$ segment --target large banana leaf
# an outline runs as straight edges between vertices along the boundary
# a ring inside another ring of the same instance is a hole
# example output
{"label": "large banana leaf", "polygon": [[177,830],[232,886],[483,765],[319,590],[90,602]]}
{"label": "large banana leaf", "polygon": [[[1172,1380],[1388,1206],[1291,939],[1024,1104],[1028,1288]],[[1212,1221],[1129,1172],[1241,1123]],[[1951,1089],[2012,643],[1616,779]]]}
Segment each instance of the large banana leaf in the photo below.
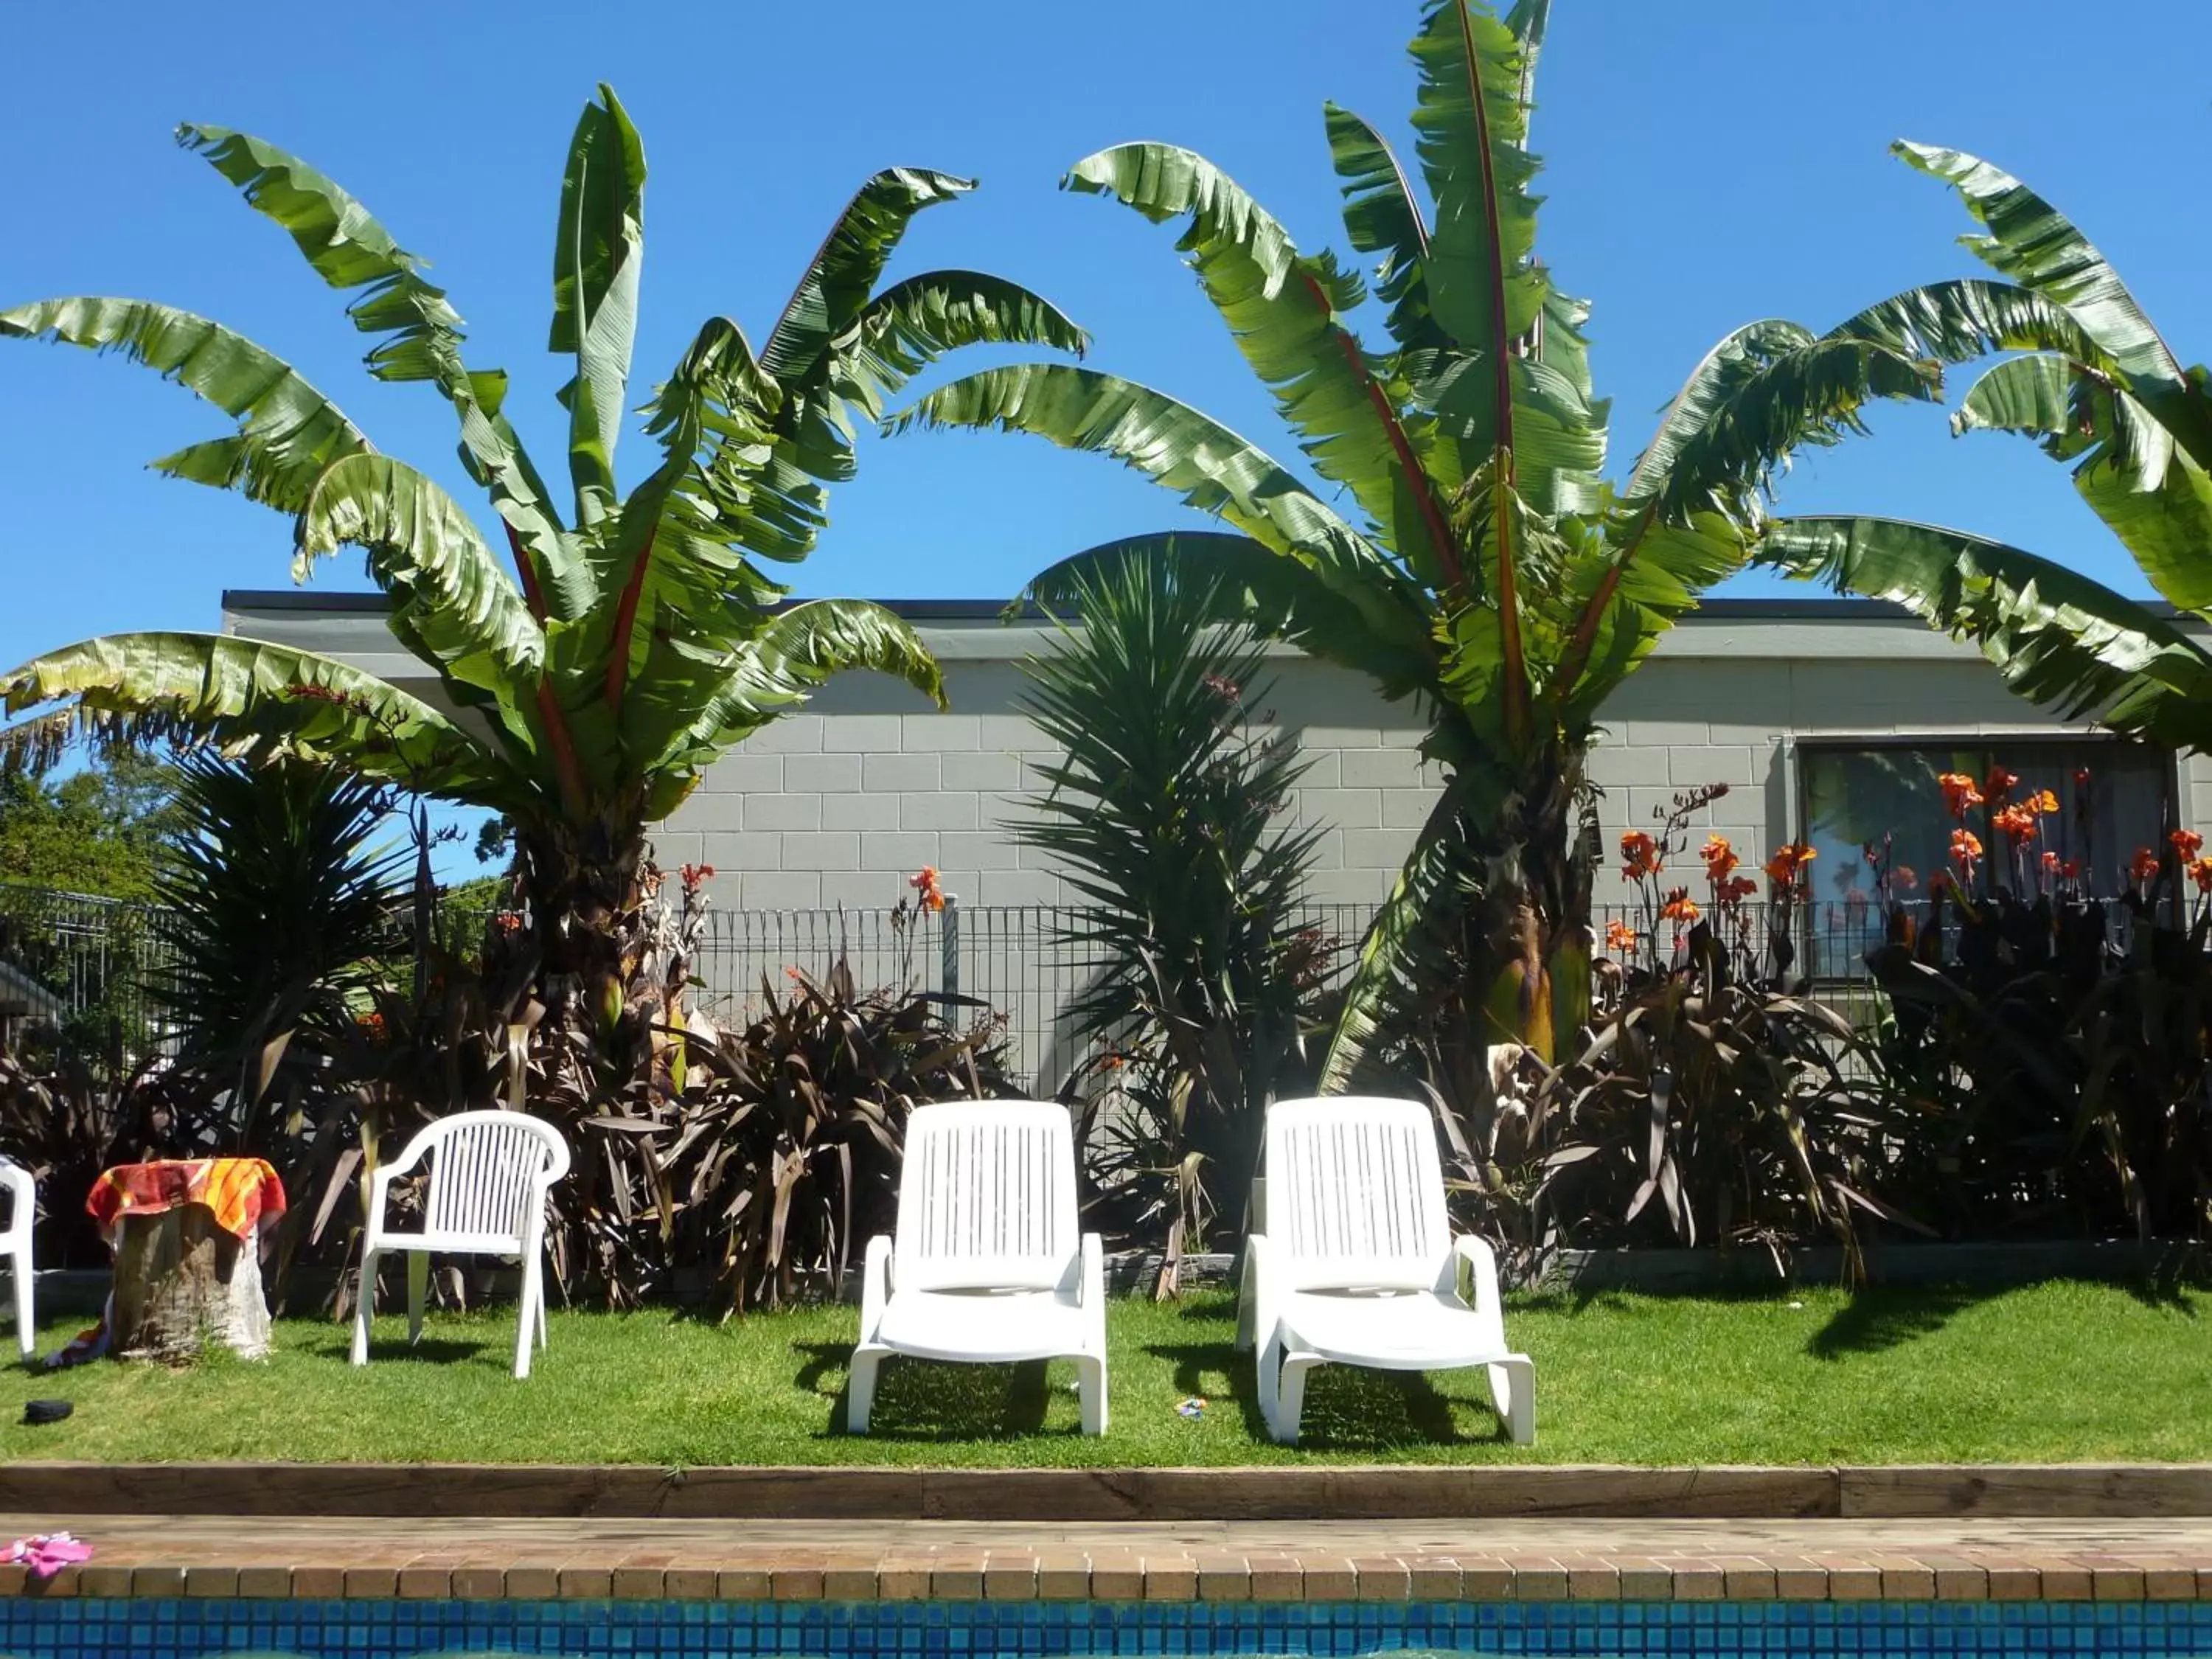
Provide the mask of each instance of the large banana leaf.
{"label": "large banana leaf", "polygon": [[433,481],[386,456],[361,453],[332,465],[319,481],[296,525],[294,575],[304,581],[316,559],[352,544],[366,551],[370,574],[392,599],[392,622],[416,651],[437,666],[449,684],[488,692],[511,729],[522,732],[520,712],[544,664],[544,636],[513,581],[459,505]]}
{"label": "large banana leaf", "polygon": [[1420,81],[1413,123],[1419,134],[1418,154],[1437,210],[1426,264],[1431,305],[1439,325],[1461,349],[1495,362],[1534,327],[1547,282],[1533,260],[1538,200],[1528,188],[1540,164],[1526,148],[1523,44],[1509,24],[1460,0],[1428,0],[1428,11],[1412,47]]}
{"label": "large banana leaf", "polygon": [[759,354],[763,370],[779,381],[795,384],[817,370],[836,342],[850,329],[866,307],[891,254],[916,213],[973,190],[971,180],[924,169],[894,168],[878,173],[866,181],[842,211]]}
{"label": "large banana leaf", "polygon": [[1912,357],[1954,364],[2001,350],[2056,350],[2079,363],[2110,367],[2102,351],[2062,306],[2030,289],[2014,283],[1969,278],[1950,280],[1906,290],[1860,311],[1829,331],[1830,337],[1870,340]]}
{"label": "large banana leaf", "polygon": [[403,248],[356,198],[295,155],[252,135],[217,126],[184,124],[176,131],[179,144],[198,152],[259,211],[283,227],[318,274],[333,289],[365,290],[347,308],[362,332],[392,337],[374,348],[368,359],[372,374],[392,380],[430,380],[444,385],[465,380],[459,354],[462,321],[443,291],[422,277],[423,261]]}
{"label": "large banana leaf", "polygon": [[199,152],[259,211],[285,228],[311,266],[335,289],[363,289],[347,309],[362,332],[388,337],[366,359],[372,374],[392,381],[429,380],[448,399],[459,416],[465,460],[508,527],[526,595],[537,614],[573,617],[588,609],[594,597],[583,567],[571,556],[544,484],[501,410],[507,385],[503,373],[468,371],[461,358],[461,319],[442,291],[421,276],[424,262],[402,247],[356,198],[302,161],[263,139],[228,129],[188,124],[177,130],[179,143]]}
{"label": "large banana leaf", "polygon": [[287,512],[297,512],[315,477],[331,461],[371,448],[367,438],[336,406],[288,364],[246,337],[203,317],[148,301],[90,295],[39,301],[0,313],[0,337],[47,337],[89,349],[116,351],[179,382],[240,422],[234,435],[197,444],[151,463],[164,473],[222,488],[241,487],[247,496]]}
{"label": "large banana leaf", "polygon": [[1362,118],[1330,102],[1323,106],[1333,164],[1344,183],[1342,216],[1350,243],[1357,251],[1384,256],[1375,274],[1377,294],[1391,306],[1387,326],[1401,351],[1438,351],[1449,348],[1449,339],[1436,324],[1430,307],[1425,271],[1429,232],[1406,173],[1388,142]]}
{"label": "large banana leaf", "polygon": [[1899,603],[1954,638],[1974,642],[2018,694],[2038,704],[2056,706],[2069,717],[2094,714],[2108,725],[2184,748],[2212,747],[2212,656],[2177,626],[2076,572],[2017,549],[1954,530],[1881,519],[1805,518],[1775,521],[1767,528],[1759,560],[1846,592]]}
{"label": "large banana leaf", "polygon": [[945,703],[941,670],[910,624],[879,604],[849,600],[814,600],[793,606],[774,617],[757,639],[745,641],[712,663],[696,659],[696,673],[639,681],[625,720],[626,735],[641,751],[655,744],[654,787],[671,807],[690,787],[689,779],[724,749],[805,700],[806,694],[840,672],[867,669],[903,679],[941,708]]}
{"label": "large banana leaf", "polygon": [[1384,381],[1355,335],[1338,320],[1365,298],[1362,284],[1328,254],[1302,257],[1280,224],[1228,176],[1194,151],[1163,144],[1138,143],[1103,150],[1076,163],[1065,181],[1071,190],[1112,196],[1157,222],[1188,215],[1191,224],[1179,242],[1249,366],[1267,386],[1319,473],[1347,489],[1407,562],[1433,583],[1457,580],[1447,507],[1441,492],[1452,485],[1432,445],[1428,417],[1401,407],[1399,392]]}
{"label": "large banana leaf", "polygon": [[927,367],[952,349],[975,344],[1042,344],[1083,356],[1088,344],[1087,334],[1050,302],[1017,283],[981,272],[951,270],[929,272],[899,282],[869,301],[850,336],[834,352],[824,390],[872,422],[880,420],[887,402]]}
{"label": "large banana leaf", "polygon": [[577,373],[559,395],[571,415],[569,454],[579,526],[592,524],[611,511],[617,495],[612,459],[623,416],[637,316],[646,167],[641,139],[611,88],[601,82],[599,100],[586,105],[574,131],[564,175],[554,265],[554,311],[548,349],[575,356]]}
{"label": "large banana leaf", "polygon": [[2121,373],[2131,379],[2177,388],[2183,383],[2183,370],[2147,315],[2100,252],[2064,216],[2015,178],[1971,154],[1900,140],[1892,150],[1914,168],[1950,183],[1988,234],[1961,239],[1967,247],[2008,279],[2062,307]]}
{"label": "large banana leaf", "polygon": [[[116,741],[204,738],[226,744],[270,744],[341,762],[362,775],[420,791],[450,793],[495,807],[527,808],[534,792],[501,757],[428,704],[368,673],[319,654],[232,636],[159,632],[106,635],[49,653],[0,676],[0,714],[13,715],[73,696],[67,719],[76,729]],[[36,720],[0,730],[0,750],[53,735],[53,726]]]}
{"label": "large banana leaf", "polygon": [[893,433],[913,426],[980,428],[1032,433],[1068,448],[1110,454],[1177,494],[1187,504],[1218,515],[1256,541],[1308,568],[1372,629],[1389,632],[1406,609],[1425,607],[1420,589],[1285,468],[1232,431],[1165,394],[1119,378],[1064,364],[1021,364],[979,372],[934,391],[888,424]]}

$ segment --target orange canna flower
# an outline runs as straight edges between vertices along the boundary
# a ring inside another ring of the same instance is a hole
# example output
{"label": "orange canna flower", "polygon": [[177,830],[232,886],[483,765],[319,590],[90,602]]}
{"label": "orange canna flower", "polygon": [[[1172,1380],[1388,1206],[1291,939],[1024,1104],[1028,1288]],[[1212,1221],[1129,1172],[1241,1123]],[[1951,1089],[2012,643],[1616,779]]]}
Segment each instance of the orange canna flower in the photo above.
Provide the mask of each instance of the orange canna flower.
{"label": "orange canna flower", "polygon": [[945,900],[939,885],[939,872],[933,866],[925,866],[919,873],[909,878],[909,886],[917,890],[919,905],[923,908],[933,911],[942,911],[945,907]]}
{"label": "orange canna flower", "polygon": [[2061,862],[2058,855],[2055,851],[2045,850],[2041,855],[2041,866],[2045,872],[2055,872],[2059,870]]}
{"label": "orange canna flower", "polygon": [[1639,939],[1636,930],[1624,921],[1616,918],[1608,922],[1606,935],[1607,948],[1612,952],[1624,955],[1634,951]]}
{"label": "orange canna flower", "polygon": [[2038,825],[2033,810],[2025,803],[2005,807],[1996,814],[1992,821],[1995,828],[2017,848],[2037,834]]}
{"label": "orange canna flower", "polygon": [[1662,866],[1657,856],[1657,845],[1651,835],[1642,831],[1627,831],[1621,836],[1620,847],[1624,863],[1623,874],[1626,878],[1633,879],[1657,874]]}
{"label": "orange canna flower", "polygon": [[1675,888],[1668,893],[1660,913],[1663,918],[1682,922],[1696,921],[1701,914],[1699,906],[1688,897],[1687,888]]}
{"label": "orange canna flower", "polygon": [[1717,884],[1729,877],[1741,862],[1727,837],[1715,835],[1709,837],[1700,849],[1700,856],[1705,864],[1708,878]]}
{"label": "orange canna flower", "polygon": [[1764,868],[1766,874],[1778,886],[1788,888],[1797,884],[1803,874],[1805,866],[1817,857],[1817,849],[1801,842],[1778,848]]}
{"label": "orange canna flower", "polygon": [[2059,811],[2059,803],[2053,791],[2045,789],[2031,798],[2028,804],[2037,814],[2045,815],[2053,814]]}
{"label": "orange canna flower", "polygon": [[1984,847],[1973,832],[1960,828],[1952,832],[1950,845],[1952,860],[1960,867],[1962,872],[1970,873],[1973,863],[1983,856]]}
{"label": "orange canna flower", "polygon": [[2155,880],[2160,873],[2160,861],[2158,855],[2148,846],[2137,848],[2131,858],[2130,867],[2131,878],[2138,884],[2147,884]]}
{"label": "orange canna flower", "polygon": [[2200,893],[2212,894],[2212,858],[2198,858],[2189,865],[2188,872]]}
{"label": "orange canna flower", "polygon": [[1947,808],[1954,817],[1963,818],[1968,810],[1984,804],[1984,796],[1971,776],[1964,774],[1950,773],[1940,775],[1937,781],[1945,796]]}
{"label": "orange canna flower", "polygon": [[2199,856],[2203,846],[2203,836],[2200,834],[2188,830],[2177,830],[2170,834],[2168,839],[2184,863],[2192,862]]}

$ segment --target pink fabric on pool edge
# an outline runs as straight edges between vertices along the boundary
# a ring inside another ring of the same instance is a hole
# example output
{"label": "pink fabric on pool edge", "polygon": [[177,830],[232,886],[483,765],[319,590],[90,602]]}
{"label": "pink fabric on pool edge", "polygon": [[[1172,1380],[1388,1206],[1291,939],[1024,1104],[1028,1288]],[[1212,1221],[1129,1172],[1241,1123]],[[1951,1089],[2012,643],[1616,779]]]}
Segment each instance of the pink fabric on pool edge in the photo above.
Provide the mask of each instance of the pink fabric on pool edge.
{"label": "pink fabric on pool edge", "polygon": [[43,1579],[52,1577],[64,1566],[85,1561],[94,1554],[90,1546],[74,1539],[70,1534],[66,1531],[15,1539],[6,1557],[8,1563],[24,1565],[33,1578]]}

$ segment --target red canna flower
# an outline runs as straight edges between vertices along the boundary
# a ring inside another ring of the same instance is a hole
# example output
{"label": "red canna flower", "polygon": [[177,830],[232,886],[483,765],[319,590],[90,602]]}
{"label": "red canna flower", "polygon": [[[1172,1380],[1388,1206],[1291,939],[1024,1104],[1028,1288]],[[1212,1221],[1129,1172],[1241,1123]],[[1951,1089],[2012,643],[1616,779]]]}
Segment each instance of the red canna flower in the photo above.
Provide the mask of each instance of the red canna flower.
{"label": "red canna flower", "polygon": [[919,873],[909,878],[908,885],[917,890],[919,907],[932,911],[942,911],[945,907],[945,900],[939,884],[939,873],[934,866],[925,866]]}
{"label": "red canna flower", "polygon": [[1657,845],[1651,835],[1642,831],[1629,831],[1623,834],[1620,843],[1624,878],[1632,880],[1657,874],[1662,867],[1657,855]]}
{"label": "red canna flower", "polygon": [[1981,791],[1989,803],[2002,805],[2019,783],[2019,778],[2001,766],[1994,766]]}
{"label": "red canna flower", "polygon": [[2203,836],[2191,830],[2178,830],[2170,834],[2168,839],[2184,863],[2189,863],[2196,860],[2202,851],[2204,842]]}
{"label": "red canna flower", "polygon": [[2160,873],[2160,861],[2158,855],[2148,846],[2136,848],[2130,860],[2130,868],[2131,878],[2139,884],[2148,884],[2155,880]]}

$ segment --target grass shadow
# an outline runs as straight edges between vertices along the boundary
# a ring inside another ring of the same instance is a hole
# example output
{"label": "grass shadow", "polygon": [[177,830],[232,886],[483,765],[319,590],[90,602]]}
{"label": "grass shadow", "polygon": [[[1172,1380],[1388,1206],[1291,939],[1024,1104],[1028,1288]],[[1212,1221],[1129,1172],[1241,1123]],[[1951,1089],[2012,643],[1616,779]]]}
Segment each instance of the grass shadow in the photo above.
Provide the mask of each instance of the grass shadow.
{"label": "grass shadow", "polygon": [[1860,1291],[1807,1341],[1807,1351],[1813,1358],[1833,1361],[1850,1355],[1884,1352],[1940,1331],[1952,1317],[1969,1307],[2003,1293],[2001,1287],[1972,1288],[1959,1285],[1869,1287]]}
{"label": "grass shadow", "polygon": [[[471,1362],[495,1364],[502,1372],[513,1370],[515,1335],[511,1329],[505,1332],[488,1331],[481,1340],[464,1340],[426,1333],[420,1341],[410,1345],[403,1335],[373,1334],[368,1352],[371,1364],[447,1364]],[[349,1325],[333,1327],[308,1338],[300,1345],[300,1351],[313,1358],[350,1364],[352,1328]]]}
{"label": "grass shadow", "polygon": [[[1422,1373],[1384,1371],[1333,1364],[1317,1367],[1308,1374],[1298,1444],[1310,1449],[1379,1452],[1414,1445],[1479,1443],[1507,1436],[1502,1420],[1494,1437],[1464,1434],[1454,1420],[1453,1401]],[[1271,1437],[1257,1396],[1256,1355],[1237,1352],[1230,1340],[1213,1343],[1146,1345],[1146,1352],[1170,1363],[1176,1389],[1184,1395],[1206,1395],[1210,1378],[1226,1376],[1247,1431],[1258,1442]],[[1486,1371],[1475,1369],[1464,1374],[1480,1415],[1490,1417]]]}
{"label": "grass shadow", "polygon": [[[1044,1432],[1049,1401],[1047,1361],[994,1364],[957,1364],[892,1355],[879,1370],[868,1431],[871,1438],[928,1441],[1019,1439]],[[794,1345],[806,1357],[796,1381],[819,1395],[829,1376],[849,1368],[852,1344],[810,1342]],[[841,1383],[831,1401],[822,1437],[844,1437],[849,1386]]]}

